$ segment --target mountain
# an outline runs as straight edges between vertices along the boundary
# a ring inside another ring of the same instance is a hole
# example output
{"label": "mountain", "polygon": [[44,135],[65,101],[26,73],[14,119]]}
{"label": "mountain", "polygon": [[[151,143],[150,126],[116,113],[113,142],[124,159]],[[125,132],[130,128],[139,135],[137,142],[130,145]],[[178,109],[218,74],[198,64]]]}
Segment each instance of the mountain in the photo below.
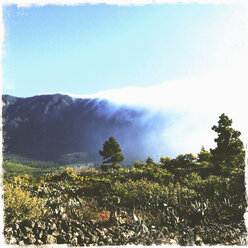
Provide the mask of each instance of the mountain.
{"label": "mountain", "polygon": [[103,142],[111,136],[115,136],[121,147],[126,161],[131,161],[139,159],[145,159],[149,156],[157,155],[159,147],[163,146],[161,139],[161,133],[164,128],[166,121],[161,113],[151,113],[148,109],[117,105],[106,100],[73,98],[67,95],[57,94],[52,95],[42,95],[25,98],[21,98],[8,95],[2,95],[3,107],[3,124],[5,153],[12,154],[16,154],[34,159],[43,160],[60,160],[67,159],[74,156],[83,162],[90,162],[101,161],[98,151],[102,148]]}

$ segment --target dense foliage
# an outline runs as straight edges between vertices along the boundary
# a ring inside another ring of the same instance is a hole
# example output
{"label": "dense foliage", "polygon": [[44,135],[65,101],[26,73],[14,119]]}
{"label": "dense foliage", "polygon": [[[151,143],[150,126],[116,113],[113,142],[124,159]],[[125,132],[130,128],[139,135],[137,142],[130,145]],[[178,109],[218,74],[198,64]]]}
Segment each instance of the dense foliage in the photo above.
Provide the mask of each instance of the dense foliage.
{"label": "dense foliage", "polygon": [[112,163],[112,165],[116,165],[115,164],[124,160],[124,157],[121,152],[121,149],[118,143],[114,137],[113,136],[109,138],[109,140],[104,142],[103,146],[103,150],[99,150],[99,154],[106,160],[102,163]]}
{"label": "dense foliage", "polygon": [[[114,159],[112,153],[104,153],[104,159],[110,158],[109,162],[113,162],[112,166],[107,167],[104,171],[68,168],[55,172],[48,173],[35,179],[31,176],[10,176],[4,178],[5,190],[5,223],[26,219],[37,218],[45,220],[51,217],[61,216],[65,219],[73,219],[82,221],[105,222],[116,221],[130,223],[140,220],[148,225],[163,226],[172,231],[184,227],[198,225],[206,225],[218,223],[237,223],[242,221],[246,206],[245,197],[244,174],[244,147],[239,137],[240,133],[230,128],[231,120],[224,114],[220,116],[219,126],[212,129],[218,133],[217,147],[208,151],[203,147],[197,156],[190,154],[180,154],[176,158],[162,157],[157,164],[149,156],[146,162],[135,161],[133,167],[125,168],[115,163],[119,161]],[[116,149],[116,153],[120,154],[120,149]],[[109,143],[106,143],[106,151]]]}

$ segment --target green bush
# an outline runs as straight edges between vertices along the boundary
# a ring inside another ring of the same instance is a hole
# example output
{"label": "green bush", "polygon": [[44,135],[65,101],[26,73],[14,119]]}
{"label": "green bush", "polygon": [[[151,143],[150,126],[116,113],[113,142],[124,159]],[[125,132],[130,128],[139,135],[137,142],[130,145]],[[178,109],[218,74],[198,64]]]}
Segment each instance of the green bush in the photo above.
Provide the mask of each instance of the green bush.
{"label": "green bush", "polygon": [[229,187],[229,180],[226,178],[218,176],[212,175],[208,176],[206,179],[202,179],[197,173],[194,172],[188,175],[187,175],[185,179],[184,178],[184,183],[188,188],[193,189],[201,196],[201,198],[209,199],[213,199],[217,197],[225,196]]}
{"label": "green bush", "polygon": [[30,195],[30,193],[24,190],[19,186],[15,187],[12,186],[14,185],[5,185],[4,200],[5,207],[4,210],[5,221],[8,223],[11,222],[20,221],[26,219],[36,219],[40,217],[45,213],[44,200],[40,198],[36,197]]}
{"label": "green bush", "polygon": [[119,180],[113,185],[112,190],[112,200],[115,200],[116,205],[128,207],[129,209],[136,208],[152,208],[156,206],[162,199],[164,199],[167,190],[165,186],[162,186],[157,183],[149,181],[145,179],[137,180],[138,181],[133,181],[130,179],[123,183],[122,184]]}

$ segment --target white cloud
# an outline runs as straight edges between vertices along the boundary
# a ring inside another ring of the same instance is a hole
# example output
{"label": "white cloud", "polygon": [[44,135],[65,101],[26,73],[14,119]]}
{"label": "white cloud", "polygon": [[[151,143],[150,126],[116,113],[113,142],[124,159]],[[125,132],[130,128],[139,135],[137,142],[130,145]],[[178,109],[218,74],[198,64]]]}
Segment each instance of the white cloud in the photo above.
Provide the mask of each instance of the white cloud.
{"label": "white cloud", "polygon": [[242,67],[233,68],[225,68],[225,70],[194,77],[184,78],[173,80],[157,85],[149,87],[128,87],[120,89],[113,89],[104,91],[91,95],[71,95],[75,97],[107,99],[118,104],[127,104],[135,106],[146,106],[158,109],[162,109],[164,112],[177,114],[177,118],[172,119],[172,125],[164,131],[164,138],[170,141],[170,146],[177,152],[188,152],[192,151],[197,152],[203,144],[206,148],[213,147],[214,132],[210,130],[212,126],[217,123],[219,114],[225,113],[233,119],[233,126],[242,132],[242,138],[245,143],[248,143],[248,119],[246,114],[247,110],[247,74]]}
{"label": "white cloud", "polygon": [[178,109],[193,112],[208,112],[234,109],[236,106],[244,103],[246,94],[245,89],[247,77],[243,74],[235,74],[227,71],[220,74],[214,72],[204,75],[194,77],[182,78],[169,81],[158,85],[147,87],[127,87],[119,89],[112,89],[100,92],[90,95],[73,95],[75,96],[107,99],[120,104],[141,105],[145,105],[157,107],[162,107],[168,110]]}

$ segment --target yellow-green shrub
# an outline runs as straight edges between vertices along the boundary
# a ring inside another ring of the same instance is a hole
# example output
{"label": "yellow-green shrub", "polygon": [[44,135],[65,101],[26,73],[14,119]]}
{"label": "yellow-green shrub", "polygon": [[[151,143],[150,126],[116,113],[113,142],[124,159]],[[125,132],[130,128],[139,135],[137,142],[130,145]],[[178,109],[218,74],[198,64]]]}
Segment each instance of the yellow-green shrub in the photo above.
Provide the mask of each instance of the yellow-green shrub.
{"label": "yellow-green shrub", "polygon": [[14,222],[18,220],[31,219],[36,219],[42,216],[45,212],[44,203],[43,199],[29,195],[31,194],[18,186],[14,187],[13,185],[5,185],[4,200],[5,207],[4,209],[5,221],[6,223],[10,222]]}

